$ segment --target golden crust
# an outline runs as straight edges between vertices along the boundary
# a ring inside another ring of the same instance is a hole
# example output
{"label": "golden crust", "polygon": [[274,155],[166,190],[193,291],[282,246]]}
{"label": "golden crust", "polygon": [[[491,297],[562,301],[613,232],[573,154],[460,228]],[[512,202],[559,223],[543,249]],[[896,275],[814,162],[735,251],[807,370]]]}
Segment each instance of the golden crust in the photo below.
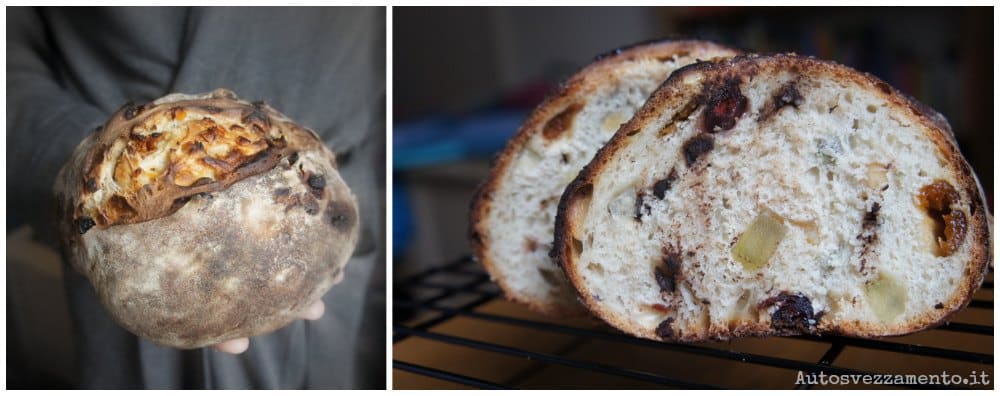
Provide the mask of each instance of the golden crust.
{"label": "golden crust", "polygon": [[636,130],[657,117],[662,108],[678,105],[692,93],[685,91],[681,82],[692,74],[757,76],[774,71],[790,71],[794,73],[820,75],[842,81],[849,81],[879,94],[891,107],[907,111],[912,120],[923,127],[926,135],[947,159],[953,181],[957,182],[963,202],[968,202],[970,258],[963,274],[964,280],[940,309],[933,310],[909,322],[890,328],[870,328],[858,323],[831,323],[821,320],[816,327],[816,333],[868,337],[904,335],[939,325],[968,304],[992,264],[992,217],[988,212],[982,187],[958,149],[950,128],[943,117],[926,106],[901,93],[875,77],[832,62],[786,54],[771,55],[748,55],[725,60],[691,65],[674,72],[668,80],[596,155],[564,192],[558,208],[553,254],[577,291],[581,300],[593,314],[614,327],[634,335],[654,340],[697,341],[745,336],[791,335],[798,332],[784,330],[779,331],[762,324],[732,323],[729,329],[712,329],[706,334],[686,334],[680,337],[662,337],[653,329],[635,327],[629,321],[606,309],[588,293],[586,285],[577,272],[572,252],[572,241],[582,220],[578,210],[586,206],[595,180],[619,149],[630,144]]}
{"label": "golden crust", "polygon": [[80,196],[73,212],[77,222],[90,223],[99,228],[120,224],[137,223],[169,215],[179,207],[173,203],[199,193],[221,190],[235,182],[272,168],[281,157],[291,152],[314,147],[317,141],[314,136],[262,102],[253,103],[237,100],[231,91],[219,90],[203,96],[173,95],[145,105],[127,104],[117,111],[96,133],[84,163],[80,180]]}
{"label": "golden crust", "polygon": [[665,40],[656,42],[644,43],[610,52],[599,57],[563,82],[540,104],[536,107],[494,160],[490,174],[477,190],[470,204],[469,236],[474,255],[487,270],[503,291],[507,299],[525,304],[532,310],[548,315],[571,317],[585,316],[587,312],[581,305],[573,301],[562,301],[555,303],[540,301],[518,293],[506,284],[506,280],[486,253],[491,243],[483,239],[487,228],[486,220],[492,207],[492,195],[507,172],[513,160],[533,136],[546,133],[545,126],[598,86],[607,83],[612,71],[621,64],[640,58],[668,58],[676,55],[681,56],[700,50],[736,54],[740,52],[711,42],[692,40]]}

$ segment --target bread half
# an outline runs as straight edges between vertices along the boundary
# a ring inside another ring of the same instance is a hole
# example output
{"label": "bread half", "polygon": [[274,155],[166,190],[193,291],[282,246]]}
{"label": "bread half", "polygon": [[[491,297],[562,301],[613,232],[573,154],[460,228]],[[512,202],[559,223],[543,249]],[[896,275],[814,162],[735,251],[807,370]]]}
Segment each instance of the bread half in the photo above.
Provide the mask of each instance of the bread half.
{"label": "bread half", "polygon": [[790,55],[736,57],[725,61],[700,63],[677,71],[595,157],[564,192],[559,207],[553,253],[591,312],[623,332],[650,339],[692,341],[753,335],[834,334],[869,337],[906,334],[940,324],[966,304],[981,283],[992,259],[992,223],[979,182],[963,158],[943,117],[873,77],[834,63]]}
{"label": "bread half", "polygon": [[556,91],[533,111],[496,160],[491,173],[474,198],[471,209],[470,232],[474,253],[511,300],[522,302],[543,313],[571,316],[585,313],[561,271],[549,256],[558,201],[564,189],[596,152],[672,72],[681,67],[702,60],[735,55],[736,51],[713,43],[701,41],[662,41],[638,45],[615,51],[599,58],[562,83]]}

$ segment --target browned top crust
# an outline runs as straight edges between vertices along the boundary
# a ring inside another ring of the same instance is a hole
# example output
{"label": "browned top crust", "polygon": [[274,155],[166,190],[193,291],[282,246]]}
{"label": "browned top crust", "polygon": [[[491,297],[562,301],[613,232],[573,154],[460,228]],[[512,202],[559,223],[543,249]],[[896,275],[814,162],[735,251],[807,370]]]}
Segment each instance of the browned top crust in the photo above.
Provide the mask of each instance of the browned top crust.
{"label": "browned top crust", "polygon": [[263,102],[250,103],[239,99],[231,91],[220,89],[201,96],[174,94],[144,105],[126,104],[84,142],[89,147],[86,151],[82,169],[78,169],[78,188],[68,188],[72,220],[78,233],[83,234],[92,227],[105,228],[113,225],[138,223],[167,216],[177,211],[193,195],[222,190],[240,180],[270,170],[284,157],[300,150],[317,147],[321,143],[315,133],[296,124]]}
{"label": "browned top crust", "polygon": [[[587,205],[594,188],[594,182],[618,150],[628,145],[645,124],[656,119],[664,107],[674,104],[685,95],[682,81],[694,75],[705,75],[704,81],[717,81],[736,76],[749,80],[769,72],[780,71],[796,74],[826,75],[879,93],[892,107],[909,111],[914,121],[923,126],[927,136],[944,156],[958,186],[962,199],[968,201],[970,217],[968,228],[972,251],[964,273],[964,282],[956,287],[955,293],[936,310],[910,323],[903,324],[888,332],[878,332],[852,324],[820,329],[823,333],[870,337],[907,334],[942,324],[969,303],[975,290],[980,286],[993,261],[992,218],[985,203],[985,195],[977,178],[958,149],[952,130],[942,115],[870,74],[858,71],[834,62],[790,54],[749,54],[728,59],[692,64],[675,71],[661,87],[651,95],[646,104],[598,152],[595,157],[566,188],[559,202],[553,246],[550,254],[564,270],[585,305],[599,317],[613,327],[649,338],[673,339],[669,334],[665,337],[652,330],[631,328],[627,321],[606,310],[589,294],[574,269],[579,264],[573,261],[574,230],[582,222],[578,209]],[[726,339],[732,336],[797,334],[801,332],[784,330],[778,333],[770,327],[732,329],[730,334],[708,334],[710,339]],[[700,341],[694,338],[684,338],[679,341]],[[695,100],[704,101],[709,99],[702,95]]]}
{"label": "browned top crust", "polygon": [[[596,85],[607,79],[610,72],[620,64],[644,58],[667,60],[674,56],[686,56],[700,49],[706,49],[737,54],[742,52],[708,41],[680,39],[644,42],[611,51],[596,57],[594,61],[572,75],[551,92],[547,98],[535,108],[504,148],[492,161],[492,170],[486,180],[479,186],[470,203],[470,220],[468,232],[474,255],[491,274],[497,274],[496,265],[485,255],[490,243],[484,240],[486,222],[492,203],[492,195],[497,189],[500,181],[510,166],[512,161],[534,134],[545,134],[550,121],[557,119],[566,111],[573,111],[575,101],[594,89]],[[494,276],[495,280],[505,292],[506,297],[527,304],[534,310],[548,314],[575,316],[586,313],[579,305],[556,307],[525,299],[510,293],[505,279]]]}

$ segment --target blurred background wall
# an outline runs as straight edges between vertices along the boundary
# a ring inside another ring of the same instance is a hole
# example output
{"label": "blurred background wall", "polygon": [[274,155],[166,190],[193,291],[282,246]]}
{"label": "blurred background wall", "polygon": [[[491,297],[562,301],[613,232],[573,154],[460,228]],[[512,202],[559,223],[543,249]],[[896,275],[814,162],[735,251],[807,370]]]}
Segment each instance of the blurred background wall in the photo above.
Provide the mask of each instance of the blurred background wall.
{"label": "blurred background wall", "polygon": [[993,169],[992,86],[992,12],[984,8],[784,8],[780,7],[586,8],[427,8],[395,7],[393,32],[394,150],[394,256],[397,278],[469,253],[465,235],[468,203],[477,185],[486,177],[490,158],[498,152],[527,114],[553,86],[600,53],[632,43],[669,36],[706,38],[757,52],[793,52],[834,60],[873,74],[940,111],[950,120],[962,150],[992,198]]}

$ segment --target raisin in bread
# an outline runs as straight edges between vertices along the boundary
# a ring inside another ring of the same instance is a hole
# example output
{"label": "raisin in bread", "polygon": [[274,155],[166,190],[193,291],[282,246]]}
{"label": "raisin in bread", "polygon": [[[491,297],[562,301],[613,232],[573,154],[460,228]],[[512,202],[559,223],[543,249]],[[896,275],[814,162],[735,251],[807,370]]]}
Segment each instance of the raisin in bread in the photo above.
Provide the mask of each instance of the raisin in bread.
{"label": "raisin in bread", "polygon": [[638,45],[609,53],[582,69],[566,81],[530,115],[496,160],[489,178],[484,182],[472,203],[470,233],[475,254],[510,299],[525,303],[539,312],[570,316],[584,314],[585,310],[576,300],[575,294],[560,270],[548,255],[551,245],[556,207],[564,189],[596,152],[674,70],[697,61],[735,55],[736,51],[713,43],[700,41],[662,41]]}
{"label": "raisin in bread", "polygon": [[992,261],[992,222],[978,181],[962,156],[944,118],[873,77],[834,63],[790,55],[736,57],[726,61],[701,63],[678,70],[594,158],[566,190],[560,202],[553,253],[590,311],[616,328],[643,338],[689,341],[747,336],[831,333],[865,337],[906,334],[938,324],[967,304]]}

